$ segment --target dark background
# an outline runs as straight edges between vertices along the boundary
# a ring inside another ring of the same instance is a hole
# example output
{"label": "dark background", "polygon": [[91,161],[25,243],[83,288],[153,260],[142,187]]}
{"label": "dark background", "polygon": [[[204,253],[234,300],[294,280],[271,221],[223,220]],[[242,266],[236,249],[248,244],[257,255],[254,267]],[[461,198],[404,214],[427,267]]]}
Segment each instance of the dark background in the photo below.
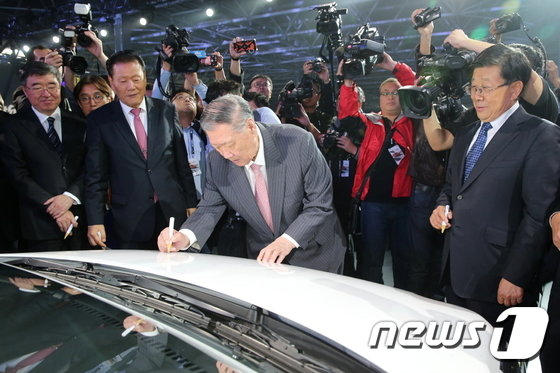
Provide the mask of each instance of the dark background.
{"label": "dark background", "polygon": [[[319,0],[275,0],[271,2],[264,0],[92,0],[93,26],[108,29],[108,36],[103,38],[105,53],[109,55],[120,47],[138,50],[147,63],[149,78],[153,80],[156,55],[155,48],[165,36],[165,27],[172,23],[191,32],[191,50],[219,51],[227,55],[227,44],[234,36],[257,39],[259,51],[254,55],[243,58],[242,65],[248,78],[257,73],[269,74],[274,82],[274,98],[287,80],[300,80],[302,62],[318,55],[323,38],[315,29],[317,12],[310,9],[315,5],[324,4]],[[410,14],[414,9],[429,6],[441,6],[443,15],[435,24],[434,45],[440,47],[444,38],[454,28],[462,28],[471,38],[482,39],[488,36],[488,20],[513,12],[520,13],[532,36],[538,36],[545,45],[550,59],[560,62],[560,0],[518,0],[514,1],[472,0],[423,1],[419,0],[339,0],[337,8],[348,8],[348,14],[342,17],[342,29],[345,36],[367,22],[376,27],[386,38],[387,50],[395,60],[407,62],[414,67],[414,49],[418,41],[418,33],[411,27]],[[51,47],[54,43],[50,40],[60,26],[79,23],[73,11],[74,0],[0,0],[0,38],[3,51],[6,46],[15,49],[40,44]],[[9,104],[12,91],[17,84],[15,79],[17,68],[23,60],[14,56],[2,55],[0,61],[0,92]],[[367,98],[366,109],[371,110],[377,107],[377,85],[390,74],[376,68],[372,73],[358,80],[365,89]],[[530,43],[522,30],[504,34],[504,42]],[[90,71],[97,72],[97,67],[88,52],[78,51],[90,60]],[[137,20],[142,14],[151,18],[149,25],[140,26]],[[201,78],[207,82],[214,77],[212,73],[201,71]],[[214,16],[210,18],[204,13],[209,6],[215,10]],[[226,56],[226,69],[229,63]]]}

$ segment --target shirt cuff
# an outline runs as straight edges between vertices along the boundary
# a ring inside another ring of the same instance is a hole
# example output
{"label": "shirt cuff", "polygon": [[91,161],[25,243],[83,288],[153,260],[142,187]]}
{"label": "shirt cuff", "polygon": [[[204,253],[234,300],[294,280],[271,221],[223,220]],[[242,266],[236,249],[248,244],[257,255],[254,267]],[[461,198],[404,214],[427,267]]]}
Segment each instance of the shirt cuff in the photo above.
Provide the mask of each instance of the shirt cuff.
{"label": "shirt cuff", "polygon": [[195,236],[194,232],[188,229],[182,229],[178,231],[183,234],[188,238],[190,242],[190,246],[183,248],[178,249],[182,251],[189,249],[191,247],[198,252],[202,251],[200,245],[197,241],[196,234]]}
{"label": "shirt cuff", "polygon": [[40,293],[40,290],[36,289],[32,289],[18,288],[20,292],[21,291],[27,293]]}
{"label": "shirt cuff", "polygon": [[63,195],[65,195],[69,197],[74,201],[73,204],[74,205],[80,205],[81,203],[81,201],[75,196],[71,193],[69,192],[64,192]]}
{"label": "shirt cuff", "polygon": [[141,332],[140,334],[143,336],[148,337],[152,337],[156,336],[160,334],[158,329],[156,326],[155,330],[148,332]]}
{"label": "shirt cuff", "polygon": [[292,238],[292,237],[285,233],[280,236],[286,239],[291,242],[294,246],[294,248],[297,248],[301,246]]}

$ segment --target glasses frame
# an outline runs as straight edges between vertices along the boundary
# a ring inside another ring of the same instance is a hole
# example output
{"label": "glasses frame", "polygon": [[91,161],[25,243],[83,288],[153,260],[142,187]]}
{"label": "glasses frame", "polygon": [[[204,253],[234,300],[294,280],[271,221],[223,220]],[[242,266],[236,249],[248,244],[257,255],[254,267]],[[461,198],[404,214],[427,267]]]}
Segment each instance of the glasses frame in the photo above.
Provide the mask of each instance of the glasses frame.
{"label": "glasses frame", "polygon": [[471,84],[468,84],[464,89],[465,93],[470,96],[474,96],[472,91],[474,88],[474,94],[477,94],[483,96],[490,94],[499,88],[510,85],[511,83],[506,82],[504,83],[499,85],[495,87],[485,87],[471,86]]}
{"label": "glasses frame", "polygon": [[79,96],[78,99],[80,103],[85,104],[91,104],[92,100],[95,103],[99,103],[103,101],[104,98],[108,99],[110,97],[105,94],[102,93],[97,96],[100,98],[96,99],[95,96],[97,95],[89,96]]}

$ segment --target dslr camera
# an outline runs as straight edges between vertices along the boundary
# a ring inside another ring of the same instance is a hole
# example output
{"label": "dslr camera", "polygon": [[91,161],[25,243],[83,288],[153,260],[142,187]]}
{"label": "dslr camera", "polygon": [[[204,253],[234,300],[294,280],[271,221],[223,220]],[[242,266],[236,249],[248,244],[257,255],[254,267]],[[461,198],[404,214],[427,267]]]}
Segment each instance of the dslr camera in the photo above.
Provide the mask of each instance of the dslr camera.
{"label": "dslr camera", "polygon": [[161,58],[166,61],[170,62],[174,71],[180,73],[188,73],[197,72],[200,66],[199,57],[195,54],[189,52],[187,48],[190,44],[190,40],[189,33],[184,29],[180,29],[174,25],[170,25],[166,27],[166,35],[165,39],[161,40],[161,44],[165,44],[173,49],[173,53],[171,57],[168,57],[161,48],[156,48],[160,53]]}
{"label": "dslr camera", "polygon": [[91,25],[92,18],[91,7],[89,3],[88,4],[76,3],[74,6],[74,11],[78,16],[82,24],[77,25],[74,31],[75,31],[77,38],[77,42],[80,46],[85,48],[89,47],[92,43],[92,39],[86,35],[85,36],[85,31],[89,31],[93,32],[98,37],[98,31],[95,27]]}
{"label": "dslr camera", "polygon": [[293,81],[289,81],[284,87],[280,93],[279,98],[279,102],[282,103],[282,108],[279,113],[281,117],[288,118],[295,118],[301,116],[301,110],[299,103],[306,98],[312,97],[313,93],[313,80],[310,76],[304,75],[296,89],[295,83]]}
{"label": "dslr camera", "polygon": [[456,119],[463,111],[463,106],[460,100],[465,94],[464,90],[470,81],[469,67],[476,58],[476,52],[455,49],[450,44],[445,44],[443,53],[432,57],[422,57],[418,64],[420,68],[420,75],[424,77],[425,84],[421,86],[409,86],[401,87],[398,91],[400,101],[405,117],[421,119],[430,117],[433,103],[440,122],[447,123]]}
{"label": "dslr camera", "polygon": [[53,48],[62,56],[63,60],[63,66],[69,67],[75,74],[80,75],[84,75],[88,67],[88,63],[84,57],[76,55],[72,48],[74,41],[77,36],[76,29],[66,28],[63,30],[59,30],[62,34],[61,42],[59,47]]}
{"label": "dslr camera", "polygon": [[342,57],[346,60],[343,66],[343,72],[345,76],[352,79],[370,73],[373,69],[374,65],[383,61],[383,55],[385,48],[385,39],[375,27],[370,27],[368,23],[358,28],[357,32],[349,37],[350,41],[345,45],[335,51],[338,57]]}

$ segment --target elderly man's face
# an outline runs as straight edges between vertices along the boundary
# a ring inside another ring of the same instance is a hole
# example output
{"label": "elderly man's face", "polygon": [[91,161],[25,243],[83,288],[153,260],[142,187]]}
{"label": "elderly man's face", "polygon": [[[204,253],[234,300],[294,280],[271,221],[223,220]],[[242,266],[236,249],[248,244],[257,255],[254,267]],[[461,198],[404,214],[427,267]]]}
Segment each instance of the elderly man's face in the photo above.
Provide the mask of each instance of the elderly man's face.
{"label": "elderly man's face", "polygon": [[471,98],[478,117],[483,122],[490,122],[496,119],[511,107],[517,99],[521,91],[523,86],[522,82],[517,81],[507,85],[501,74],[501,66],[488,66],[476,68],[471,79]]}
{"label": "elderly man's face", "polygon": [[117,63],[113,66],[113,74],[109,78],[111,86],[121,102],[130,107],[135,108],[139,107],[143,100],[146,92],[146,77],[142,68],[138,61]]}
{"label": "elderly man's face", "polygon": [[250,118],[246,120],[244,128],[240,131],[236,131],[231,124],[217,124],[214,129],[206,132],[209,142],[221,156],[239,166],[245,166],[256,157],[259,147],[257,130],[255,122]]}
{"label": "elderly man's face", "polygon": [[27,78],[23,87],[24,92],[29,101],[34,108],[43,114],[50,115],[54,112],[61,102],[60,84],[53,74],[48,74],[46,75],[32,75]]}

